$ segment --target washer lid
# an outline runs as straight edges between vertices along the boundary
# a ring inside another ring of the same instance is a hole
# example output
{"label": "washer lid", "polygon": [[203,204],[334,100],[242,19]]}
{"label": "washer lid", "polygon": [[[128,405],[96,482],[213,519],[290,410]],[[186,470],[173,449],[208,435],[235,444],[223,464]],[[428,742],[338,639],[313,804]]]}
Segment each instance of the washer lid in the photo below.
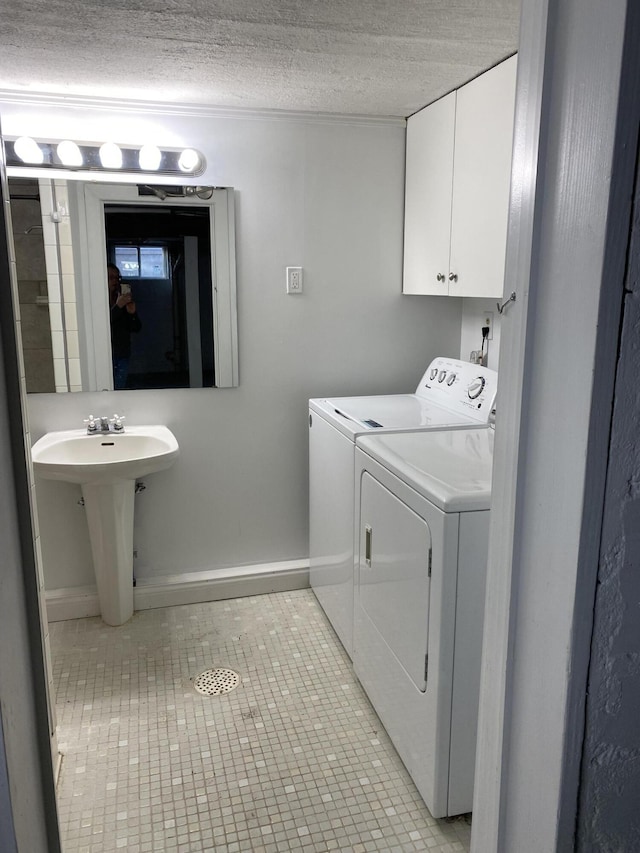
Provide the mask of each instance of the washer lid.
{"label": "washer lid", "polygon": [[471,419],[466,413],[453,411],[433,403],[414,394],[405,395],[384,395],[364,397],[350,397],[310,400],[309,405],[312,410],[322,415],[343,432],[353,438],[358,435],[392,430],[437,429],[452,429],[477,426],[477,422]]}
{"label": "washer lid", "polygon": [[446,512],[458,512],[490,509],[494,429],[476,429],[433,431],[360,436],[355,441],[359,447],[442,510]]}
{"label": "washer lid", "polygon": [[387,430],[397,431],[417,429],[454,429],[462,427],[487,425],[494,407],[497,388],[497,373],[492,370],[455,359],[439,357],[431,362],[413,394],[403,394],[309,399],[309,408],[322,416],[353,440],[358,434]]}

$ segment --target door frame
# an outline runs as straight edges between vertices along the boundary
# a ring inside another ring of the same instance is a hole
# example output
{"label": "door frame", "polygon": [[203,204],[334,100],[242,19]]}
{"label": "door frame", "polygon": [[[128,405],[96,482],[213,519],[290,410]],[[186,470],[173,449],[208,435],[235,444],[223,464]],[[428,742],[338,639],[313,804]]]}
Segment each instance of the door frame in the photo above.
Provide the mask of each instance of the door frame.
{"label": "door frame", "polygon": [[502,319],[488,579],[471,853],[499,851],[525,853],[574,849],[587,682],[614,381],[640,111],[637,100],[638,58],[625,44],[637,42],[638,14],[626,0],[602,4],[594,0],[525,0],[522,11],[509,229],[504,299],[516,292]]}
{"label": "door frame", "polygon": [[[515,289],[518,298],[504,316],[500,364],[501,386],[497,429],[490,545],[487,631],[485,639],[473,852],[567,850],[572,837],[571,814],[575,813],[581,741],[580,714],[584,702],[597,556],[593,547],[598,539],[606,461],[607,415],[612,403],[616,307],[607,300],[602,275],[606,259],[617,277],[621,248],[612,242],[613,224],[622,225],[628,213],[629,160],[619,148],[640,110],[625,86],[635,60],[623,56],[623,41],[635,22],[626,20],[627,0],[523,0],[517,95],[515,148],[505,294]],[[544,584],[556,580],[543,562],[549,532],[540,522],[553,524],[559,495],[548,487],[557,479],[554,463],[564,472],[574,458],[544,457],[553,440],[562,452],[574,426],[555,379],[564,366],[550,355],[561,355],[566,322],[575,311],[588,313],[593,340],[585,334],[571,354],[572,364],[582,356],[583,374],[588,379],[587,422],[581,424],[580,442],[584,453],[580,486],[572,495],[573,518],[570,575],[561,588],[561,631],[547,637],[547,625],[535,618]],[[50,771],[29,764],[29,743],[18,742],[15,728],[4,729],[9,780],[24,779],[34,795],[30,802],[31,823],[56,822]],[[598,110],[590,110],[589,138],[598,140],[598,155],[616,168],[602,173],[602,158],[582,159],[582,173],[572,166],[583,152],[570,144],[589,141],[569,124],[554,125],[558,110],[566,110],[567,118],[579,116],[580,92],[599,93]],[[560,711],[553,716],[549,742],[533,739],[526,748],[528,712],[540,711],[536,680],[542,666],[548,666],[548,695]],[[28,658],[29,640],[15,630],[27,620],[38,622],[37,602],[17,595],[15,613],[0,623],[0,648],[18,646],[16,659]],[[609,239],[598,245],[600,279],[591,278],[587,301],[579,279],[555,253],[560,241],[578,258],[582,250],[592,268],[594,235],[602,224]],[[17,359],[9,358],[4,371],[12,387],[0,387],[2,443],[8,442],[8,430],[22,426],[22,416],[16,408],[20,371]],[[21,485],[8,483],[0,507],[0,521],[24,529],[30,516]],[[46,703],[35,701],[43,695],[44,671],[40,662],[28,684],[42,732],[47,732]],[[18,801],[10,801],[19,848],[45,853],[45,846],[29,845]],[[577,217],[581,201],[597,227],[576,232],[562,215],[571,205]],[[538,771],[559,741],[561,748],[541,777]],[[602,390],[599,407],[591,406],[594,381]],[[32,564],[23,558],[24,574],[35,572]],[[51,833],[48,851],[60,849]],[[0,787],[1,806],[7,804],[7,792]],[[594,359],[596,337],[603,359]],[[575,73],[584,74],[577,90]],[[20,515],[15,522],[15,496]]]}

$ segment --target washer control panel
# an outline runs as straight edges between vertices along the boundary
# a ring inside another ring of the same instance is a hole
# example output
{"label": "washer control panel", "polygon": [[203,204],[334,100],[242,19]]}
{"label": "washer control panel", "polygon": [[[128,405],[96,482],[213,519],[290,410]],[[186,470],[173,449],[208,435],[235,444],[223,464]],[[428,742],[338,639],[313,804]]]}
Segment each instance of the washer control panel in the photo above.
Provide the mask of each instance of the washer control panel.
{"label": "washer control panel", "polygon": [[497,373],[489,368],[454,359],[439,357],[434,359],[425,372],[416,390],[416,395],[448,409],[465,414],[483,423],[488,422],[491,411],[494,407],[497,388]]}

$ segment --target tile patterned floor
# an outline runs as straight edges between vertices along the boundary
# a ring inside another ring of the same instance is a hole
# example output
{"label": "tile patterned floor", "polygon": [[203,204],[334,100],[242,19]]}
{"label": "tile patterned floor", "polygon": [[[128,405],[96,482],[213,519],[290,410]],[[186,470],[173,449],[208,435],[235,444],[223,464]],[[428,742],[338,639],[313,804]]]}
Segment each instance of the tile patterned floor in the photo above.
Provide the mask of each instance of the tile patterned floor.
{"label": "tile patterned floor", "polygon": [[[464,818],[446,821],[431,818],[352,671],[350,663],[309,589],[292,592],[139,612],[123,627],[110,628],[94,617],[50,625],[62,764],[58,785],[58,804],[64,853],[157,853],[161,851],[224,853],[310,851],[424,851],[447,853],[469,850],[470,826]],[[221,696],[200,696],[193,688],[194,677],[210,667],[230,667],[242,677],[237,690]]]}

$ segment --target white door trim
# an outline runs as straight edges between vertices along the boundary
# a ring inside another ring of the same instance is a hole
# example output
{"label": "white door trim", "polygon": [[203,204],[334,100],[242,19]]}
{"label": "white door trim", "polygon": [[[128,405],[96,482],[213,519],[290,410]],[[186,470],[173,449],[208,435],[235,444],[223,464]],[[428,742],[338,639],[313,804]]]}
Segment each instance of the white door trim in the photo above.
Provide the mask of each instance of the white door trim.
{"label": "white door trim", "polygon": [[[617,191],[632,186],[634,157],[617,158],[624,137],[633,152],[637,105],[619,125],[619,103],[627,0],[615,0],[605,5],[588,0],[523,0],[505,297],[514,289],[518,299],[504,312],[499,369],[500,381],[496,438],[472,848],[473,853],[532,853],[571,849],[578,791],[584,703],[604,484],[609,411],[612,402],[619,301],[603,298],[605,284],[621,298],[629,202]],[[592,397],[596,378],[598,397]]]}

